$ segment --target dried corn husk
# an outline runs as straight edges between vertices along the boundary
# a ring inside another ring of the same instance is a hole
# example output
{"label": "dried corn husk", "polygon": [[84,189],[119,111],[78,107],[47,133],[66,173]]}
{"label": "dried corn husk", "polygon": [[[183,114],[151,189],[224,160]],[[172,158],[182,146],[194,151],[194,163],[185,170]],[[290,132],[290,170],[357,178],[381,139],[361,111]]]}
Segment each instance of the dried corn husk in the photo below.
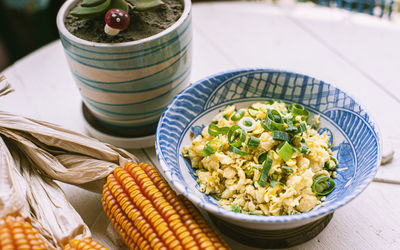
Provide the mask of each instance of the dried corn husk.
{"label": "dried corn husk", "polygon": [[22,176],[18,170],[13,158],[7,146],[2,138],[0,136],[0,217],[3,217],[7,215],[17,215],[19,214],[25,218],[29,216],[29,206],[26,200],[26,194],[28,187],[28,183]]}
{"label": "dried corn husk", "polygon": [[9,147],[16,162],[20,167],[23,176],[29,184],[26,198],[30,205],[32,210],[30,217],[33,227],[37,228],[40,234],[44,237],[49,248],[64,247],[72,238],[83,239],[91,236],[89,229],[80,216],[68,201],[64,193],[57,183],[49,178],[40,175],[37,169],[35,169],[25,155],[18,151],[13,145],[13,143],[8,143]]}
{"label": "dried corn husk", "polygon": [[[124,164],[129,161],[137,162],[136,157],[124,150],[115,148],[114,146],[102,143],[95,139],[62,128],[56,125],[27,118],[0,111],[0,134],[14,141],[19,149],[23,152],[45,173],[53,179],[72,184],[86,184],[86,186],[97,186],[99,190],[90,190],[101,192],[101,187],[106,177],[116,167]],[[98,181],[98,185],[94,185],[89,183]]]}
{"label": "dried corn husk", "polygon": [[5,81],[6,77],[2,75],[0,75],[0,97],[8,94],[14,91],[11,87],[11,85],[7,82]]}
{"label": "dried corn husk", "polygon": [[[3,217],[7,215],[16,215],[20,214],[24,217],[27,217],[29,214],[29,207],[28,203],[25,198],[28,184],[19,171],[11,154],[9,150],[1,136],[0,139],[0,217]],[[5,77],[0,75],[0,96],[5,95],[13,91],[10,86],[6,81],[5,83]]]}
{"label": "dried corn husk", "polygon": [[[63,128],[56,125],[0,111],[0,216],[8,214],[18,214],[31,221],[32,225],[40,232],[45,239],[49,249],[60,249],[72,238],[82,239],[90,236],[90,232],[80,216],[68,201],[63,191],[54,180],[58,180],[64,182],[81,186],[93,191],[101,192],[103,183],[108,175],[116,166],[123,166],[129,161],[137,162],[137,158],[129,152],[101,142],[97,140]],[[5,83],[4,78],[0,76],[0,97],[12,92],[10,85]]]}

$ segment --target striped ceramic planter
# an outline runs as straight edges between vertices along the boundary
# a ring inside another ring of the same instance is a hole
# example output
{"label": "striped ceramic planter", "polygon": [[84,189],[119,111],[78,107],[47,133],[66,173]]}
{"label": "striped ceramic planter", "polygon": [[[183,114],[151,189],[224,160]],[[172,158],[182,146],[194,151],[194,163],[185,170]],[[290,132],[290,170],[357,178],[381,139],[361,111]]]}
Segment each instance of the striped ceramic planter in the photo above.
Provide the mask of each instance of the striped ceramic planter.
{"label": "striped ceramic planter", "polygon": [[150,127],[155,127],[164,109],[174,96],[182,90],[188,84],[191,67],[191,43],[192,39],[191,20],[191,0],[182,0],[184,4],[184,11],[179,20],[167,29],[153,36],[141,40],[129,42],[112,44],[91,42],[81,39],[71,34],[64,25],[64,18],[79,0],[68,0],[61,8],[57,17],[57,24],[64,50],[71,70],[84,102],[94,117],[105,127],[121,134],[130,134],[130,131],[143,131]]}

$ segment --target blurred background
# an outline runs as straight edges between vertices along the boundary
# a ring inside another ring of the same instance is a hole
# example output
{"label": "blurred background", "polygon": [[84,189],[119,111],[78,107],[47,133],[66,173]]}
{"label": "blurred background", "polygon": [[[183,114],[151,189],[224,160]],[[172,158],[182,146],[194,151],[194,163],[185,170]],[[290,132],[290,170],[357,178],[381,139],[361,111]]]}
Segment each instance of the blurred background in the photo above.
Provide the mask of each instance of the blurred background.
{"label": "blurred background", "polygon": [[[10,65],[17,60],[44,45],[59,38],[56,25],[56,16],[58,10],[65,0],[0,0],[0,63],[0,71]],[[333,8],[342,8],[350,11],[361,12],[381,18],[392,19],[400,12],[399,0],[263,0],[277,4],[301,4],[305,2],[309,2]],[[201,0],[205,2],[211,0]]]}
{"label": "blurred background", "polygon": [[58,39],[58,33],[55,20],[56,20],[56,13],[65,0],[0,0],[0,8],[1,12],[0,17],[0,71],[18,59],[40,47],[54,40]]}

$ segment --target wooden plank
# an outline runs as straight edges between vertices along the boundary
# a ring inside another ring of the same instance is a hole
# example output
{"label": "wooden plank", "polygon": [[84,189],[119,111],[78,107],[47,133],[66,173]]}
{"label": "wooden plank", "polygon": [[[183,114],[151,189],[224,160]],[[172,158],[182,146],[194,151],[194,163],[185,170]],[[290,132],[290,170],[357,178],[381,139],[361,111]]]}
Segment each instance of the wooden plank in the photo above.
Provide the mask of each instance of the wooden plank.
{"label": "wooden plank", "polygon": [[101,202],[101,194],[88,191],[79,187],[61,182],[57,182],[65,193],[66,197],[71,204],[75,209],[81,216],[84,221],[89,227],[96,221],[98,214],[102,211]]}
{"label": "wooden plank", "polygon": [[62,124],[65,127],[80,132],[85,132],[84,127],[83,118],[81,114],[81,97],[70,72],[66,61],[60,41],[56,41],[33,53],[22,59],[5,71],[5,76],[12,75],[9,81],[16,91],[5,98],[3,105],[5,111],[7,111],[58,124]]}
{"label": "wooden plank", "polygon": [[389,183],[395,184],[400,182],[400,136],[394,133],[393,137],[390,137],[386,139],[387,143],[391,143],[392,144],[395,151],[392,161],[390,163],[383,165],[380,166],[376,176],[376,179],[381,182],[385,182],[385,180]]}
{"label": "wooden plank", "polygon": [[193,15],[193,60],[191,78],[192,82],[196,81],[207,76],[232,68],[234,66],[230,60],[230,58],[228,58],[219,51],[213,44],[212,40],[208,39],[205,34],[202,30],[202,25],[200,21],[195,22],[200,18],[194,8]]}
{"label": "wooden plank", "polygon": [[146,153],[147,156],[152,160],[152,164],[156,167],[160,169],[160,164],[157,158],[156,151],[154,147],[152,147],[144,149]]}
{"label": "wooden plank", "polygon": [[398,216],[390,216],[390,214],[397,214],[400,201],[394,194],[400,191],[400,186],[377,183],[372,183],[360,196],[350,203],[336,212],[330,224],[313,242],[308,242],[302,245],[302,249],[309,249],[311,246],[334,249],[348,249],[352,248],[363,249],[396,249],[400,248],[400,229],[399,225],[400,219]]}
{"label": "wooden plank", "polygon": [[323,43],[332,51],[342,58],[357,71],[363,74],[372,82],[390,96],[400,103],[400,88],[394,76],[400,63],[400,51],[395,49],[400,41],[400,26],[386,19],[375,18],[367,15],[356,13],[347,14],[327,8],[316,7],[312,8],[307,8],[299,6],[299,8],[291,9],[287,9],[287,14],[295,23],[301,27],[308,33]]}
{"label": "wooden plank", "polygon": [[19,75],[12,66],[0,73],[0,74],[6,76],[7,80],[11,85],[11,86],[15,91],[7,95],[0,98],[1,109],[7,111],[17,114],[34,113],[33,107],[29,105],[30,101],[29,98],[21,99],[22,96],[26,96],[28,90],[20,83]]}
{"label": "wooden plank", "polygon": [[94,239],[102,244],[111,250],[115,249],[126,250],[130,248],[126,247],[122,247],[118,246],[114,243],[116,241],[112,239],[112,238],[108,236],[107,231],[108,227],[110,224],[109,220],[105,213],[102,211],[96,215],[98,215],[98,216],[95,222],[91,227],[90,229],[91,229],[93,239]]}

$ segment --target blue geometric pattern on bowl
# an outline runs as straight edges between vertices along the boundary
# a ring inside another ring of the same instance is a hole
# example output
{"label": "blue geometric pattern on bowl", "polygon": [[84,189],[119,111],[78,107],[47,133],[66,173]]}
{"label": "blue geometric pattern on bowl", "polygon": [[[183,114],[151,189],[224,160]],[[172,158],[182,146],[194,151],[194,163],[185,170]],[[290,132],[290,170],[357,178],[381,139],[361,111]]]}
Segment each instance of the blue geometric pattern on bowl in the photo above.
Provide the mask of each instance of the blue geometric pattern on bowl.
{"label": "blue geometric pattern on bowl", "polygon": [[[156,150],[165,177],[173,187],[187,197],[196,204],[210,212],[223,217],[250,222],[287,222],[304,220],[323,216],[342,206],[357,196],[370,183],[376,172],[381,158],[381,140],[375,124],[367,112],[349,95],[330,84],[305,75],[275,70],[263,69],[244,69],[218,74],[199,81],[193,84],[183,91],[172,101],[164,112],[159,123],[156,135]],[[300,214],[284,216],[260,216],[240,214],[223,209],[216,204],[214,198],[201,193],[197,188],[197,184],[193,175],[194,171],[183,157],[181,153],[182,147],[191,143],[190,135],[194,127],[197,131],[199,126],[209,124],[214,116],[228,104],[236,104],[238,108],[245,107],[256,101],[264,101],[277,98],[288,103],[298,103],[303,105],[313,114],[321,115],[321,132],[325,131],[334,136],[333,151],[339,162],[339,167],[337,171],[336,188],[327,198],[323,206],[319,206],[309,212]]]}

